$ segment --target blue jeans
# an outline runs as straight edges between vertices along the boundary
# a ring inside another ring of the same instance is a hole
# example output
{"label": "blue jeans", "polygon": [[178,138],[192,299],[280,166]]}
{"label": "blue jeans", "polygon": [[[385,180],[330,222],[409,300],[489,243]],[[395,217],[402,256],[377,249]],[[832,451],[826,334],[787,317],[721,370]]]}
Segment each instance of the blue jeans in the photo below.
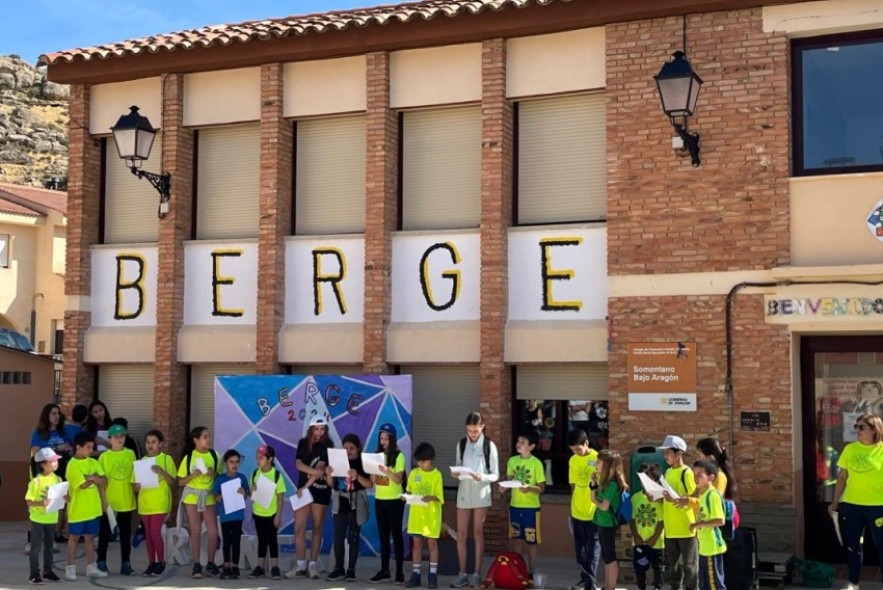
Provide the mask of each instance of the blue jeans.
{"label": "blue jeans", "polygon": [[839,503],[843,540],[848,549],[848,582],[855,584],[859,583],[863,558],[862,539],[866,527],[869,529],[877,549],[880,563],[883,563],[883,506],[864,506],[847,503]]}
{"label": "blue jeans", "polygon": [[571,517],[574,539],[576,558],[577,563],[580,569],[580,578],[586,590],[594,590],[596,586],[596,574],[600,559],[601,549],[597,526],[591,521],[583,521]]}

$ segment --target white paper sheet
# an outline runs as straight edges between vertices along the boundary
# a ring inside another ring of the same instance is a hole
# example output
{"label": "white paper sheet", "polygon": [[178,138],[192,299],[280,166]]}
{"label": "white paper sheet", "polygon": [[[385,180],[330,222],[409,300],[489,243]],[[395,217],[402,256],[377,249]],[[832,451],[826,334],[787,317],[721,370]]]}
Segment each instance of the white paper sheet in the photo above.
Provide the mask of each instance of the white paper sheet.
{"label": "white paper sheet", "polygon": [[[102,438],[100,439],[108,440],[108,430],[98,430],[97,433],[97,438]],[[97,451],[106,451],[107,447],[102,444],[97,444]]]}
{"label": "white paper sheet", "polygon": [[117,527],[117,521],[115,513],[112,508],[108,505],[106,510],[106,514],[111,531]]}
{"label": "white paper sheet", "polygon": [[298,497],[297,492],[290,497],[290,501],[292,508],[295,512],[299,509],[312,503],[313,503],[313,496],[308,488],[303,488],[303,490],[300,497]]}
{"label": "white paper sheet", "polygon": [[418,506],[427,506],[428,504],[422,500],[422,496],[404,493],[400,496],[406,500],[407,504]]}
{"label": "white paper sheet", "polygon": [[44,510],[48,513],[53,513],[65,507],[65,497],[68,493],[69,487],[69,482],[63,482],[61,483],[50,486],[47,491],[47,499],[49,503]]}
{"label": "white paper sheet", "polygon": [[670,499],[675,500],[680,499],[680,495],[675,491],[664,477],[660,479],[660,484],[665,491],[669,493]]}
{"label": "white paper sheet", "polygon": [[345,477],[350,468],[346,450],[344,449],[336,449],[332,448],[328,450],[329,465],[331,466],[334,477]]}
{"label": "white paper sheet", "polygon": [[221,492],[225,515],[241,510],[245,509],[245,497],[239,491],[243,485],[238,477],[221,484]]}
{"label": "white paper sheet", "polygon": [[833,520],[836,535],[839,543],[843,547],[843,542],[840,527],[839,514],[836,510],[830,514]]}
{"label": "white paper sheet", "polygon": [[203,475],[208,474],[208,469],[206,463],[202,457],[198,457],[194,462],[193,470],[198,471]]}
{"label": "white paper sheet", "polygon": [[380,465],[384,464],[384,453],[363,453],[361,454],[363,468],[365,473],[369,474],[385,476],[385,475],[380,469]]}
{"label": "white paper sheet", "polygon": [[644,473],[639,473],[638,475],[648,499],[655,500],[661,499],[663,496],[664,489],[662,485],[658,484],[652,480]]}
{"label": "white paper sheet", "polygon": [[270,508],[275,500],[276,492],[276,483],[272,480],[266,477],[259,475],[256,479],[256,491],[253,492],[252,497],[254,502],[265,508]]}
{"label": "white paper sheet", "polygon": [[525,486],[522,482],[515,480],[507,480],[499,483],[500,487],[505,488],[519,488]]}
{"label": "white paper sheet", "polygon": [[460,480],[474,480],[473,475],[475,475],[477,472],[471,468],[459,466],[451,466],[450,468],[452,476]]}
{"label": "white paper sheet", "polygon": [[159,488],[159,474],[155,473],[151,468],[157,464],[154,457],[148,457],[134,462],[134,468],[135,482],[141,485],[141,489],[155,488]]}

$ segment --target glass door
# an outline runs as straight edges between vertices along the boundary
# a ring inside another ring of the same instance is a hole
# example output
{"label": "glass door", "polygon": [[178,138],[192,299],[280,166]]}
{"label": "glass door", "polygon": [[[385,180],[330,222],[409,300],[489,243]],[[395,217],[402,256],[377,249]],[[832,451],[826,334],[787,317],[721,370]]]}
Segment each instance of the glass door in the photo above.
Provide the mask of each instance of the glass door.
{"label": "glass door", "polygon": [[[856,439],[853,426],[858,416],[866,412],[883,415],[883,337],[806,337],[801,342],[802,397],[803,407],[805,521],[805,550],[808,558],[829,562],[846,563],[846,551],[839,544],[827,511],[839,473],[837,462],[844,447]],[[865,565],[872,566],[878,565],[870,537],[866,534]]]}

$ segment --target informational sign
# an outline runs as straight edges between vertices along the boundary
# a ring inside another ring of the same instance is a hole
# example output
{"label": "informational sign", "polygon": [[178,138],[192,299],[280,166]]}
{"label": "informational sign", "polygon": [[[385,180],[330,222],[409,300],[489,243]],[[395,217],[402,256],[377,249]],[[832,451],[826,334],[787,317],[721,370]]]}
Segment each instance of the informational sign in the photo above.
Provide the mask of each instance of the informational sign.
{"label": "informational sign", "polygon": [[697,410],[696,398],[697,368],[696,346],[694,342],[649,342],[645,343],[628,343],[628,386],[630,411],[672,411],[691,412]]}
{"label": "informational sign", "polygon": [[[273,446],[276,453],[276,466],[282,473],[288,490],[280,526],[280,534],[293,534],[293,512],[287,497],[295,493],[298,475],[295,465],[297,443],[307,432],[310,420],[318,415],[328,422],[328,433],[335,448],[341,448],[341,439],[348,434],[357,434],[366,452],[376,451],[380,425],[392,423],[398,432],[398,448],[404,454],[408,467],[412,453],[411,426],[412,396],[412,380],[410,375],[381,376],[293,375],[217,376],[214,384],[215,406],[214,446],[220,456],[229,449],[235,449],[244,456],[240,471],[249,478],[256,468],[256,449],[264,443]],[[361,555],[379,555],[378,534],[372,500],[370,519],[361,528]],[[329,552],[333,540],[332,518],[330,514],[324,524],[323,552]],[[249,528],[252,519],[246,518]]]}
{"label": "informational sign", "polygon": [[767,432],[771,430],[771,413],[767,411],[742,411],[740,414],[740,430],[751,432]]}

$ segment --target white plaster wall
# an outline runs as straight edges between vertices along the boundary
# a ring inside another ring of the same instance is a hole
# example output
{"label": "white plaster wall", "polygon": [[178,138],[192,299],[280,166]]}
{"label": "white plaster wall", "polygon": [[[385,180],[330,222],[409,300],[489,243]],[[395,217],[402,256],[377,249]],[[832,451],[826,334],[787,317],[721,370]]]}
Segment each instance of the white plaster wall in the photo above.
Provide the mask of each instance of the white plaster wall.
{"label": "white plaster wall", "polygon": [[481,101],[482,92],[481,71],[481,43],[392,52],[390,56],[390,107],[400,108],[473,102]]}
{"label": "white plaster wall", "polygon": [[188,126],[203,126],[260,120],[261,107],[260,100],[260,68],[245,68],[240,69],[190,74],[184,77],[184,124]]}
{"label": "white plaster wall", "polygon": [[288,63],[284,67],[284,117],[299,117],[363,111],[366,109],[367,76],[366,71],[366,57],[363,55],[345,58]]}
{"label": "white plaster wall", "polygon": [[91,98],[89,127],[91,134],[106,135],[111,133],[110,128],[116,123],[120,116],[127,114],[132,106],[138,106],[140,115],[147,117],[154,128],[161,128],[161,108],[162,98],[161,81],[159,77],[149,78],[124,82],[94,85],[90,89]]}
{"label": "white plaster wall", "polygon": [[879,0],[825,0],[814,2],[803,2],[794,4],[775,6],[767,6],[763,8],[763,23],[764,33],[782,33],[795,38],[873,29],[883,26],[883,3]]}
{"label": "white plaster wall", "polygon": [[507,41],[507,97],[519,97],[552,94],[602,88],[606,88],[606,35],[604,26],[567,32],[511,39]]}

